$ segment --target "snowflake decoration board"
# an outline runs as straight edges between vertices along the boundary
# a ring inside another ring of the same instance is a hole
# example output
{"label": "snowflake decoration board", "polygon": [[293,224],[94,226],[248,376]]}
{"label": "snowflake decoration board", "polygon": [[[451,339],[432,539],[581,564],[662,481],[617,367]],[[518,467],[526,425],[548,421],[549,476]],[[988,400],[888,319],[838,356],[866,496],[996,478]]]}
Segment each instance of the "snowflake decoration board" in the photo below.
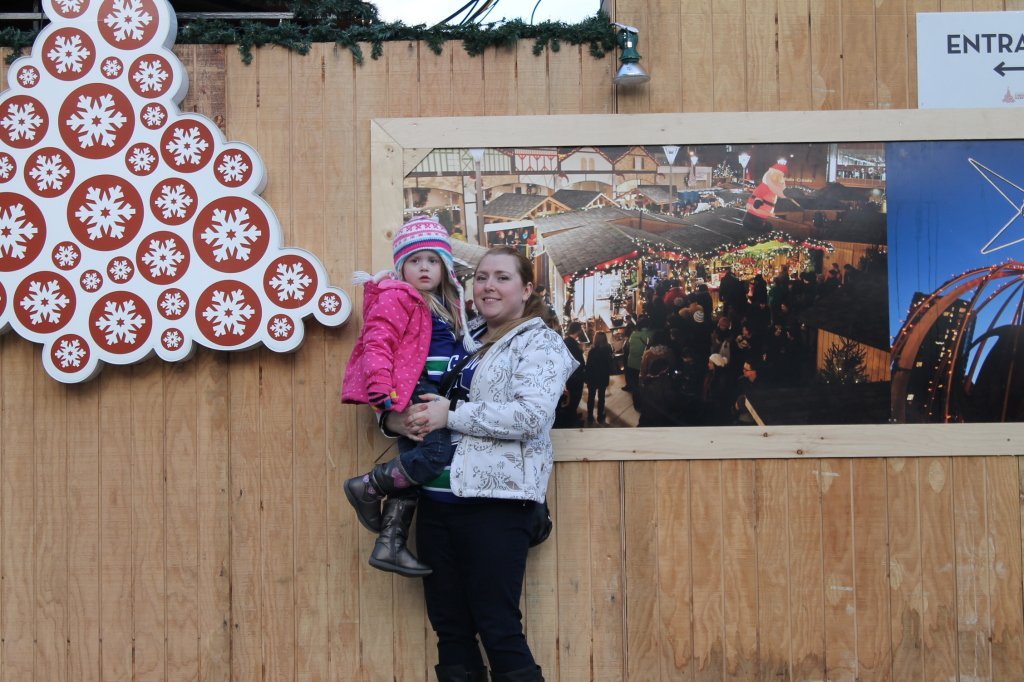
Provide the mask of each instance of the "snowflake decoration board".
{"label": "snowflake decoration board", "polygon": [[166,0],[42,0],[51,23],[39,34],[30,55],[10,65],[10,88],[0,94],[0,331],[11,328],[25,338],[43,345],[42,361],[49,375],[67,384],[87,380],[105,363],[130,364],[154,354],[169,362],[188,358],[197,344],[220,350],[239,350],[261,343],[276,351],[294,351],[302,342],[305,316],[330,326],[342,324],[352,311],[347,294],[329,284],[322,262],[298,248],[282,248],[282,228],[272,209],[260,196],[267,179],[260,155],[243,143],[226,141],[218,127],[205,117],[181,113],[178,106],[189,88],[186,70],[171,50],[176,32],[175,14]]}

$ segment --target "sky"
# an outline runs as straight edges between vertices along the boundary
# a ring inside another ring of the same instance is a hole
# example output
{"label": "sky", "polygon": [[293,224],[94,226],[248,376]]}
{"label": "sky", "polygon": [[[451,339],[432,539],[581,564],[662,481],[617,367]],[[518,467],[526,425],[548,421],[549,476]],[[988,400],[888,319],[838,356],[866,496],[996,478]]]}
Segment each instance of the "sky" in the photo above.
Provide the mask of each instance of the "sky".
{"label": "sky", "polygon": [[[600,7],[600,0],[540,0],[539,5],[537,0],[496,0],[494,6],[484,20],[485,24],[504,19],[512,19],[519,18],[528,23],[532,13],[534,23],[545,21],[562,21],[568,23],[577,23],[595,14]],[[426,24],[433,25],[453,14],[470,0],[373,0],[381,19],[388,21],[401,21],[408,25]],[[484,0],[478,0],[477,8],[483,6]]]}

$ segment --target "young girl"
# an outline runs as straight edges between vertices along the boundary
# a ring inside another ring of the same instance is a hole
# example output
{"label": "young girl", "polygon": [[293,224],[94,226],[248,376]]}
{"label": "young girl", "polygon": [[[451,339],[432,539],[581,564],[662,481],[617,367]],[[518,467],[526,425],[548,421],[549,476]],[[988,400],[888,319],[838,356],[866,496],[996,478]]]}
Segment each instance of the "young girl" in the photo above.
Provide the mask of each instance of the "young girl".
{"label": "young girl", "polygon": [[[479,346],[468,334],[462,287],[456,278],[450,240],[444,227],[428,217],[417,217],[404,224],[393,241],[394,271],[385,271],[372,278],[366,273],[356,274],[356,283],[364,283],[364,325],[348,363],[342,389],[342,402],[369,404],[379,412],[403,410],[425,393],[439,393],[440,380],[460,346],[471,353]],[[411,577],[427,575],[432,570],[419,562],[406,546],[409,526],[417,504],[418,492],[410,488],[438,476],[451,459],[450,433],[443,429],[432,432],[419,443],[406,438],[399,439],[399,456],[375,466],[370,472],[345,481],[345,493],[364,527],[379,534],[369,561],[373,567]],[[382,511],[380,501],[387,498]]]}

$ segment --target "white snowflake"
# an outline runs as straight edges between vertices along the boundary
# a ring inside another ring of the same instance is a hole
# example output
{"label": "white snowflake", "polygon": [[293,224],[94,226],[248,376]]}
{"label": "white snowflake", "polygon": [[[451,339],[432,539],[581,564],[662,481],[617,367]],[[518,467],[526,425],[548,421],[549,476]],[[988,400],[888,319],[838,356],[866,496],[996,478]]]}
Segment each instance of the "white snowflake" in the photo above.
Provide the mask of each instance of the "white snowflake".
{"label": "white snowflake", "polygon": [[110,78],[117,77],[120,73],[122,69],[122,65],[120,61],[113,58],[111,58],[104,61],[102,65],[102,69],[105,75]]}
{"label": "white snowflake", "polygon": [[340,305],[340,301],[337,296],[330,295],[325,297],[321,300],[320,307],[326,313],[331,314],[338,310]]}
{"label": "white snowflake", "polygon": [[70,268],[75,265],[80,255],[77,249],[71,245],[62,245],[57,248],[54,259],[60,268]]}
{"label": "white snowflake", "polygon": [[78,219],[88,225],[87,233],[90,239],[99,239],[106,234],[114,238],[124,237],[125,221],[135,215],[136,211],[124,198],[121,186],[115,184],[107,193],[96,187],[90,187],[87,191],[87,200],[78,209],[75,214]]}
{"label": "white snowflake", "polygon": [[221,160],[221,164],[217,167],[217,171],[222,174],[224,182],[241,182],[245,173],[250,167],[244,162],[242,154],[231,155],[226,153]]}
{"label": "white snowflake", "polygon": [[180,292],[173,292],[162,295],[159,306],[163,309],[165,315],[172,318],[180,316],[184,311],[186,306],[186,302]]}
{"label": "white snowflake", "polygon": [[116,142],[116,131],[127,123],[127,118],[120,112],[116,110],[113,96],[109,93],[97,98],[85,95],[78,96],[77,112],[65,122],[75,132],[80,133],[78,141],[82,148],[90,148],[98,141],[102,146],[112,147]]}
{"label": "white snowflake", "polygon": [[160,196],[154,202],[157,207],[161,209],[164,220],[173,218],[180,219],[185,217],[188,208],[193,202],[193,198],[188,194],[184,185],[179,184],[173,187],[166,185],[161,186]]}
{"label": "white snowflake", "polygon": [[290,266],[284,262],[277,265],[277,274],[269,281],[269,285],[277,291],[278,301],[295,300],[303,300],[306,294],[305,290],[314,280],[304,273],[302,263],[296,263]]}
{"label": "white snowflake", "polygon": [[112,280],[119,282],[127,281],[131,277],[133,270],[131,263],[125,259],[115,259],[109,264],[108,271]]}
{"label": "white snowflake", "polygon": [[104,17],[103,22],[114,31],[115,40],[119,42],[129,39],[134,40],[141,40],[144,36],[144,28],[153,21],[152,15],[142,9],[140,0],[114,0],[111,13]]}
{"label": "white snowflake", "polygon": [[106,333],[105,338],[107,345],[112,345],[121,341],[128,344],[134,343],[137,336],[136,332],[146,324],[145,318],[135,312],[135,305],[133,301],[128,300],[121,304],[109,300],[104,307],[104,315],[96,321],[95,326]]}
{"label": "white snowflake", "polygon": [[203,317],[212,323],[215,336],[221,336],[227,333],[238,335],[244,334],[247,321],[255,314],[255,310],[245,302],[245,296],[240,289],[227,294],[218,290],[213,292],[213,304],[203,311]]}
{"label": "white snowflake", "polygon": [[55,154],[51,156],[42,155],[38,156],[35,165],[29,172],[30,176],[36,181],[36,187],[38,191],[51,190],[61,190],[63,186],[63,181],[70,173],[70,168],[64,163],[61,154]]}
{"label": "white snowflake", "polygon": [[90,50],[82,45],[82,41],[80,35],[73,35],[68,38],[61,36],[56,37],[53,48],[47,54],[47,58],[53,62],[57,73],[64,73],[70,70],[77,73],[82,71],[84,61],[91,56]]}
{"label": "white snowflake", "polygon": [[161,125],[166,115],[162,108],[156,105],[149,105],[143,111],[143,118],[146,124],[151,127],[157,127]]}
{"label": "white snowflake", "polygon": [[202,139],[200,130],[198,126],[194,126],[186,130],[177,127],[173,133],[173,139],[168,142],[165,148],[168,152],[174,155],[174,161],[176,165],[191,164],[197,164],[201,162],[201,155],[209,146],[208,142]]}
{"label": "white snowflake", "polygon": [[9,209],[0,213],[0,255],[16,259],[24,259],[27,249],[26,242],[37,234],[38,228],[25,218],[24,204],[12,204]]}
{"label": "white snowflake", "polygon": [[270,327],[271,332],[275,338],[287,338],[290,334],[292,327],[287,318],[283,317],[277,317],[272,320]]}
{"label": "white snowflake", "polygon": [[30,87],[36,83],[39,77],[38,72],[32,68],[25,68],[20,71],[18,75],[18,79],[21,84],[26,87]]}
{"label": "white snowflake", "polygon": [[150,267],[150,275],[155,278],[162,275],[171,276],[177,275],[177,265],[184,260],[184,254],[176,248],[175,241],[170,239],[163,241],[152,238],[149,242],[149,250],[141,259],[143,263]]}
{"label": "white snowflake", "polygon": [[177,330],[168,330],[163,336],[163,345],[169,349],[176,349],[180,347],[183,341],[183,338]]}
{"label": "white snowflake", "polygon": [[58,360],[60,367],[65,369],[69,367],[80,367],[81,361],[86,354],[78,339],[66,339],[61,341],[58,348],[55,352],[56,359]]}
{"label": "white snowflake", "polygon": [[213,210],[213,225],[206,227],[201,236],[204,242],[214,247],[213,252],[216,261],[219,262],[231,257],[244,261],[249,259],[250,247],[261,235],[261,231],[250,223],[247,209],[243,207],[234,210],[229,217],[226,210],[218,209]]}
{"label": "white snowflake", "polygon": [[56,3],[62,13],[67,14],[73,12],[78,12],[81,8],[82,0],[56,0]]}
{"label": "white snowflake", "polygon": [[37,129],[43,122],[42,117],[35,113],[35,107],[32,102],[28,102],[21,106],[16,103],[11,103],[8,107],[6,116],[0,120],[0,126],[8,130],[11,140],[35,140]]}
{"label": "white snowflake", "polygon": [[30,311],[30,320],[32,324],[37,325],[44,322],[54,324],[60,323],[62,310],[70,303],[70,299],[60,292],[60,285],[57,280],[52,280],[44,284],[35,280],[29,283],[29,293],[19,303],[24,310]]}
{"label": "white snowflake", "polygon": [[102,282],[99,274],[94,271],[89,271],[82,276],[81,281],[82,288],[87,291],[95,291],[101,286]]}
{"label": "white snowflake", "polygon": [[152,169],[153,164],[156,160],[154,155],[150,152],[148,148],[143,146],[133,148],[128,162],[132,167],[133,171],[137,173],[148,172]]}
{"label": "white snowflake", "polygon": [[139,86],[140,91],[145,93],[151,90],[158,92],[162,91],[164,87],[164,82],[169,76],[162,62],[158,60],[151,61],[141,61],[132,78]]}
{"label": "white snowflake", "polygon": [[5,179],[9,179],[14,169],[14,165],[10,162],[10,157],[5,155],[0,157],[0,178]]}

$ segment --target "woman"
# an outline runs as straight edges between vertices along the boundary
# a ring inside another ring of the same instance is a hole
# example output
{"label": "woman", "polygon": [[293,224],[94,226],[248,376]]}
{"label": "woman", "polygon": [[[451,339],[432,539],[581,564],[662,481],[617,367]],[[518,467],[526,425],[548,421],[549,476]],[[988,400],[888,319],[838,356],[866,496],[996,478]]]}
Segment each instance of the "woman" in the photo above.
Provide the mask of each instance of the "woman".
{"label": "woman", "polygon": [[544,680],[524,636],[519,607],[535,505],[544,501],[553,459],[550,431],[566,379],[577,366],[559,335],[543,323],[545,304],[535,292],[532,264],[515,249],[501,246],[489,250],[481,259],[474,278],[474,304],[485,324],[480,337],[484,347],[462,368],[456,386],[466,391],[465,400],[429,395],[430,401],[387,416],[387,428],[417,439],[440,427],[450,429],[455,450],[449,472],[424,486],[419,510],[417,544],[420,557],[434,572],[423,579],[428,616],[438,637],[439,663],[435,669],[440,682],[468,682],[488,679],[476,638],[484,645],[494,682],[532,682]]}
{"label": "woman", "polygon": [[597,414],[597,420],[601,425],[607,424],[605,406],[606,390],[609,384],[614,362],[613,353],[605,332],[597,332],[594,337],[594,343],[587,356],[586,371],[586,382],[588,387],[587,408],[588,412],[587,425],[593,425],[595,418],[594,413],[596,400]]}

